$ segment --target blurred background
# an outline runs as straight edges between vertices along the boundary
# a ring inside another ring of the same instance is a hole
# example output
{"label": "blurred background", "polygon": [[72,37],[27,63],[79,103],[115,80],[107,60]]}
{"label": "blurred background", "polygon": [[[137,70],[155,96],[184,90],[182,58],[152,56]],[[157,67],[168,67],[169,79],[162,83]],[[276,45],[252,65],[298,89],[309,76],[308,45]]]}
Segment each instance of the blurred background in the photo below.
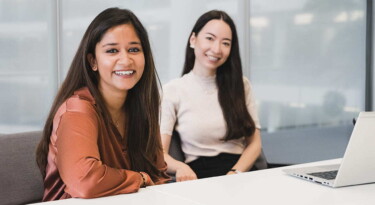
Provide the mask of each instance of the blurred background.
{"label": "blurred background", "polygon": [[342,157],[349,139],[353,126],[352,121],[360,111],[373,110],[373,101],[372,40],[372,13],[373,7],[372,0],[187,0],[181,1],[161,0],[15,0],[0,0],[0,134],[15,133],[42,129],[53,100],[59,86],[64,79],[76,50],[86,28],[96,15],[108,7],[128,8],[137,15],[148,31],[159,76],[162,84],[180,76],[183,64],[185,47],[193,25],[199,16],[205,12],[214,9],[225,10],[234,20],[238,30],[244,74],[249,78],[253,86],[262,128],[263,149],[269,162],[275,164],[293,164]]}

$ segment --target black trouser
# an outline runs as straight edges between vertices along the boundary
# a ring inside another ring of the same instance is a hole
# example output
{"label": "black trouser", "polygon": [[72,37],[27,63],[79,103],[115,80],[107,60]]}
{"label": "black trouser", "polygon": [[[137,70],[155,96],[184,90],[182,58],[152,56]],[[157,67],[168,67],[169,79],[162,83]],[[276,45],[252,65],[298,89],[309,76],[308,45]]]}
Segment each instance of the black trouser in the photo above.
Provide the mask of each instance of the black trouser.
{"label": "black trouser", "polygon": [[189,163],[188,164],[196,174],[198,178],[204,178],[216,176],[219,176],[227,174],[230,170],[237,162],[241,155],[224,153],[222,153],[218,155],[213,157],[200,157],[197,159]]}

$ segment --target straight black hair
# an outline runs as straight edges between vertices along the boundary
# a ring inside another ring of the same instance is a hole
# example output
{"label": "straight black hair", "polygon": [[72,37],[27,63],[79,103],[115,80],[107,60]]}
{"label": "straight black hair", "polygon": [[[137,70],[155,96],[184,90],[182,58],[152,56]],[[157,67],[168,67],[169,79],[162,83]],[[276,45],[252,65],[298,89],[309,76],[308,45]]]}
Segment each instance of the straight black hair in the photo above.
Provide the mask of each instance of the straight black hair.
{"label": "straight black hair", "polygon": [[[219,100],[226,123],[227,128],[227,132],[223,140],[227,141],[230,140],[253,135],[255,131],[255,124],[247,109],[246,105],[244,89],[242,66],[241,63],[238,38],[236,28],[234,23],[230,16],[226,12],[217,10],[211,10],[199,17],[192,30],[191,35],[197,35],[208,22],[215,19],[222,20],[230,26],[232,33],[232,40],[230,53],[225,63],[216,69],[216,81],[218,88],[218,94]],[[190,72],[193,68],[195,59],[194,49],[190,47],[190,35],[186,47],[185,61],[182,74],[183,75]]]}

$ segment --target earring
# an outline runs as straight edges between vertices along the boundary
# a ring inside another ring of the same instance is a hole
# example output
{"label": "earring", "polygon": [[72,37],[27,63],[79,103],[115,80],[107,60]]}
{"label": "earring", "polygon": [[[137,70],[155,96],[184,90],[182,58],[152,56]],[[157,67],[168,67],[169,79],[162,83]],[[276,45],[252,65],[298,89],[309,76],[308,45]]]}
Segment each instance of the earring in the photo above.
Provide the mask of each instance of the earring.
{"label": "earring", "polygon": [[190,48],[194,49],[196,47],[194,45],[190,44]]}

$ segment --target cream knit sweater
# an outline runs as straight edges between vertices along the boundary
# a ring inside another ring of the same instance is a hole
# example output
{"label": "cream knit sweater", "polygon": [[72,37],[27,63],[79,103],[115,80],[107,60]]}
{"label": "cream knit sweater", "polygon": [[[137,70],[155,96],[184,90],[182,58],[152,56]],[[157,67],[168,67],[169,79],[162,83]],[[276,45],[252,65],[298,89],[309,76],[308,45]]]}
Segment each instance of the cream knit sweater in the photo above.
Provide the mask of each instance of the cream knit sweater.
{"label": "cream knit sweater", "polygon": [[[222,141],[226,132],[226,124],[224,118],[218,99],[218,92],[215,80],[215,76],[209,77],[196,76],[192,71],[182,77],[171,81],[163,86],[163,90],[160,128],[161,134],[172,135],[174,127],[179,133],[181,138],[182,148],[186,158],[185,162],[188,163],[196,159],[200,156],[215,156],[221,153],[243,154],[244,146],[244,138],[232,140],[226,142]],[[255,123],[257,128],[260,129],[260,125],[256,109],[254,97],[253,97],[250,83],[246,77],[243,78],[244,83],[246,103],[249,112]]]}

